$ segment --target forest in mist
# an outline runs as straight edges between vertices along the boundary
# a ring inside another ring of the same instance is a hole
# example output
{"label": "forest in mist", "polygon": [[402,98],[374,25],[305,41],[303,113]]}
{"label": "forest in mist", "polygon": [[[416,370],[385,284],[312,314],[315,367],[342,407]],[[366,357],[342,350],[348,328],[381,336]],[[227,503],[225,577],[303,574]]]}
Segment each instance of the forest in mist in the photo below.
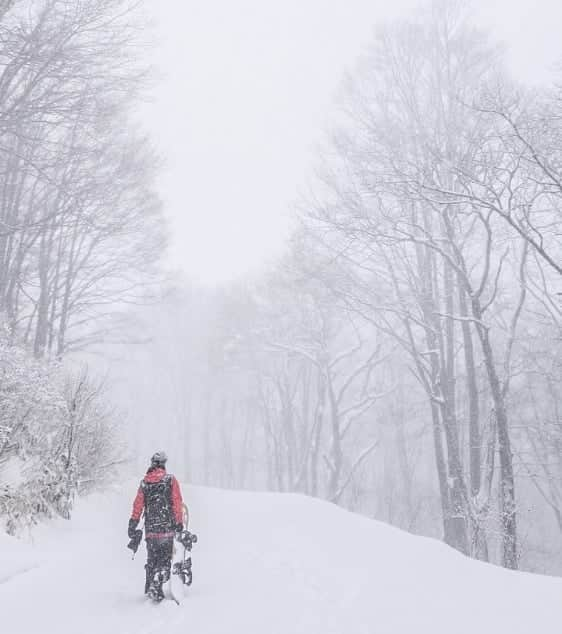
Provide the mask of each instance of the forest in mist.
{"label": "forest in mist", "polygon": [[76,491],[85,492],[108,477],[112,467],[121,462],[124,439],[118,429],[119,419],[104,392],[103,380],[77,364],[67,369],[67,357],[99,342],[122,341],[130,326],[130,307],[155,297],[162,283],[159,262],[165,243],[165,222],[154,181],[158,161],[145,134],[132,121],[131,111],[145,89],[147,76],[135,53],[143,35],[130,3],[124,0],[45,1],[4,0],[0,1],[0,316],[0,514],[9,533],[15,533],[53,513],[69,516]]}
{"label": "forest in mist", "polygon": [[177,475],[196,484],[255,490],[290,491],[313,495],[418,534],[436,537],[469,556],[515,569],[562,575],[562,76],[556,74],[551,85],[526,86],[509,75],[501,42],[473,22],[461,2],[432,2],[403,18],[378,25],[361,58],[342,80],[338,96],[339,112],[318,155],[315,173],[295,204],[293,230],[285,254],[264,273],[214,289],[202,288],[184,276],[162,273],[167,224],[154,181],[160,162],[131,115],[149,80],[135,53],[144,32],[123,0],[45,1],[0,2],[0,310],[3,326],[0,342],[0,511],[10,533],[53,513],[69,516],[74,496],[104,482],[121,467],[140,469],[154,448],[166,448]]}

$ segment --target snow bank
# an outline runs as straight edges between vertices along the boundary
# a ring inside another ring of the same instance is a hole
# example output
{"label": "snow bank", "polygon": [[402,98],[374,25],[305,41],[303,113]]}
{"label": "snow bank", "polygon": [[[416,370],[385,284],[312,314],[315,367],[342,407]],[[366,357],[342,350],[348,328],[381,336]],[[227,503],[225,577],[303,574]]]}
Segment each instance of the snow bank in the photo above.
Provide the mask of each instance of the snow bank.
{"label": "snow bank", "polygon": [[[57,522],[45,529],[38,540],[47,560],[37,569],[0,584],[0,611],[2,623],[11,634],[92,634],[101,632],[177,634],[188,631],[200,634],[417,634],[529,633],[558,634],[562,620],[562,580],[512,572],[466,559],[440,542],[412,536],[386,525],[344,511],[332,505],[298,495],[243,493],[184,486],[184,496],[191,510],[192,528],[200,538],[193,551],[194,583],[181,607],[169,602],[154,606],[142,598],[144,549],[133,562],[126,548],[126,527],[136,483],[131,483],[124,492],[98,496],[81,504],[73,522]],[[33,611],[26,610],[26,597],[33,596]]]}
{"label": "snow bank", "polygon": [[5,584],[18,575],[23,574],[35,568],[39,565],[39,557],[32,547],[10,536],[0,533],[0,585]]}

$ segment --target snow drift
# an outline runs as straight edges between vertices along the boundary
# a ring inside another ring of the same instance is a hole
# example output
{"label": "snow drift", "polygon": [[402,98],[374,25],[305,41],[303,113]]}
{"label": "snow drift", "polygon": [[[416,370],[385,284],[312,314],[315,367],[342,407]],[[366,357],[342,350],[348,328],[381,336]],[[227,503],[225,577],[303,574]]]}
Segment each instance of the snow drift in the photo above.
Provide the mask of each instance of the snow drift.
{"label": "snow drift", "polygon": [[174,634],[187,631],[197,634],[381,634],[500,633],[518,634],[559,632],[562,619],[562,580],[508,571],[467,559],[438,541],[415,537],[391,527],[344,511],[327,503],[292,494],[259,494],[184,487],[184,496],[191,509],[191,527],[201,538],[193,551],[194,583],[181,607],[168,600],[156,606],[143,598],[144,546],[133,562],[127,548],[127,522],[136,485],[132,484],[125,490],[90,497],[79,504],[72,522],[56,521],[36,532],[35,546],[25,546],[9,537],[0,538],[0,621],[3,631],[13,634],[133,634]]}

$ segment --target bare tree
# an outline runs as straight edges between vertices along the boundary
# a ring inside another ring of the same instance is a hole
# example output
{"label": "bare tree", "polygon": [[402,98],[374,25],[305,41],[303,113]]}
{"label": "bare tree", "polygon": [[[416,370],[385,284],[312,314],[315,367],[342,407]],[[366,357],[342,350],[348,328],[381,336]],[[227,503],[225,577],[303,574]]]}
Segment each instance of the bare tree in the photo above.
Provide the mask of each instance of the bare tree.
{"label": "bare tree", "polygon": [[131,132],[127,116],[145,81],[146,72],[131,56],[138,34],[132,3],[122,0],[90,0],[73,5],[59,0],[46,0],[35,4],[32,12],[27,10],[29,2],[20,2],[8,12],[0,25],[2,44],[0,48],[0,167],[4,173],[0,204],[0,309],[7,314],[14,333],[21,333],[38,356],[58,355],[107,337],[115,330],[118,311],[126,302],[138,302],[151,291],[149,284],[158,280],[157,264],[163,245],[163,222],[153,184],[157,161],[146,138]]}

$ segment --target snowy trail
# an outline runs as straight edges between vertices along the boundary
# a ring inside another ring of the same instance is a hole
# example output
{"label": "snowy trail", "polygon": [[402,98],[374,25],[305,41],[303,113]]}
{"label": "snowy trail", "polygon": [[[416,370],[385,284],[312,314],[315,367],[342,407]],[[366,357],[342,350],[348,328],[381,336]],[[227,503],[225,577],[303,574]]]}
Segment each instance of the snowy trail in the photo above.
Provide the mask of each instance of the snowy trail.
{"label": "snowy trail", "polygon": [[[175,634],[190,632],[197,634],[424,634],[488,632],[518,634],[559,632],[562,619],[562,580],[510,572],[468,560],[437,541],[410,536],[388,526],[343,511],[331,505],[299,496],[229,492],[184,486],[184,495],[192,513],[192,529],[201,536],[193,551],[194,583],[181,607],[168,600],[156,606],[142,596],[144,576],[144,546],[133,562],[126,546],[126,526],[135,486],[124,492],[93,497],[81,503],[72,522],[57,522],[39,532],[33,554],[9,538],[0,539],[0,619],[2,630],[11,634]],[[11,553],[18,549],[19,570],[7,555],[7,542]]]}

